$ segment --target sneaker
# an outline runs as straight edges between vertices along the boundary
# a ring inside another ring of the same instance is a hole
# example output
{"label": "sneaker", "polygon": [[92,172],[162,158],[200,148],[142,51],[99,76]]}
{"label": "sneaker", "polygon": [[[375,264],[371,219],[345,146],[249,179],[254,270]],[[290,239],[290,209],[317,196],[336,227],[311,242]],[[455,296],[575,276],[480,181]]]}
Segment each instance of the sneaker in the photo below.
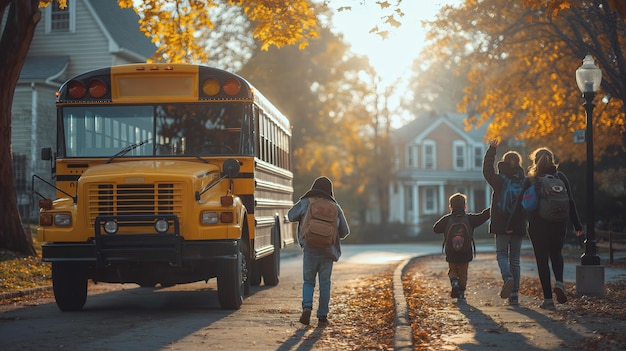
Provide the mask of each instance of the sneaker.
{"label": "sneaker", "polygon": [[504,283],[501,290],[500,295],[501,298],[506,298],[510,297],[514,284],[514,279],[512,278],[507,278]]}
{"label": "sneaker", "polygon": [[323,327],[328,325],[328,319],[325,317],[318,317],[318,326],[319,326]]}
{"label": "sneaker", "polygon": [[309,308],[305,308],[302,312],[300,319],[299,318],[300,323],[304,324],[305,325],[309,325],[310,323],[311,309]]}
{"label": "sneaker", "polygon": [[458,294],[457,302],[458,300],[458,302],[462,302],[466,301],[465,295],[463,290],[460,290]]}
{"label": "sneaker", "polygon": [[452,288],[450,296],[453,298],[458,298],[459,296],[460,291],[458,279],[453,279],[452,278],[451,283]]}
{"label": "sneaker", "polygon": [[543,309],[554,311],[556,308],[554,303],[552,299],[544,299],[542,303],[541,303],[539,307]]}
{"label": "sneaker", "polygon": [[556,294],[556,298],[559,303],[566,303],[567,301],[567,297],[565,292],[565,288],[563,282],[558,281],[555,283],[554,292],[555,296]]}
{"label": "sneaker", "polygon": [[519,305],[518,295],[517,293],[513,293],[509,296],[508,300],[508,304],[512,306],[516,306]]}

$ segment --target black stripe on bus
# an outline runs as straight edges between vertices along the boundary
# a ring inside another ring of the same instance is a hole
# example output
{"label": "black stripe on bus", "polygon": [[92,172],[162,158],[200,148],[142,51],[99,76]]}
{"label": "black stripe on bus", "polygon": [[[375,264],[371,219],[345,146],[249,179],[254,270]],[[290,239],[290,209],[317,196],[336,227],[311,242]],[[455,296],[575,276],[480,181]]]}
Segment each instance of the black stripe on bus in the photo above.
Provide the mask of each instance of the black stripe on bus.
{"label": "black stripe on bus", "polygon": [[233,178],[236,178],[253,179],[254,177],[254,173],[239,173],[238,175]]}
{"label": "black stripe on bus", "polygon": [[56,175],[57,181],[77,181],[80,177],[80,175]]}

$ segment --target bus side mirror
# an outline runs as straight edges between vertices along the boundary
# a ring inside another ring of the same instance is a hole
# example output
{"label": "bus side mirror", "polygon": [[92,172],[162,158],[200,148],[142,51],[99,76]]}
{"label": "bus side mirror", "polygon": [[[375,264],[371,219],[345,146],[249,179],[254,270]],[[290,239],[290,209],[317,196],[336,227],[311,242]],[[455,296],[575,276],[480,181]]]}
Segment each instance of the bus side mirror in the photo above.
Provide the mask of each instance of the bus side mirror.
{"label": "bus side mirror", "polygon": [[222,175],[227,177],[232,178],[238,175],[240,171],[240,162],[234,159],[230,158],[224,161],[223,166],[223,170]]}
{"label": "bus side mirror", "polygon": [[51,147],[41,148],[41,160],[48,161],[50,161],[51,174],[51,178],[54,179],[56,176],[56,169],[54,157]]}
{"label": "bus side mirror", "polygon": [[52,150],[50,147],[46,147],[41,149],[41,160],[52,160]]}

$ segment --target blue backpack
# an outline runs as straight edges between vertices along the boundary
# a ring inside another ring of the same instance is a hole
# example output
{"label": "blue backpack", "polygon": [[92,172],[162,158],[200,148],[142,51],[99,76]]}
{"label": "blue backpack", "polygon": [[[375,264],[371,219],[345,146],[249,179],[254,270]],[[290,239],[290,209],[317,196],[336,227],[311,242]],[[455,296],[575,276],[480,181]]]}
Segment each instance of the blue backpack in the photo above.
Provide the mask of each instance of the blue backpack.
{"label": "blue backpack", "polygon": [[525,179],[517,177],[511,178],[501,174],[500,175],[503,181],[501,189],[498,197],[494,199],[496,201],[492,207],[495,211],[495,212],[504,217],[510,217],[513,213],[517,199],[520,195]]}

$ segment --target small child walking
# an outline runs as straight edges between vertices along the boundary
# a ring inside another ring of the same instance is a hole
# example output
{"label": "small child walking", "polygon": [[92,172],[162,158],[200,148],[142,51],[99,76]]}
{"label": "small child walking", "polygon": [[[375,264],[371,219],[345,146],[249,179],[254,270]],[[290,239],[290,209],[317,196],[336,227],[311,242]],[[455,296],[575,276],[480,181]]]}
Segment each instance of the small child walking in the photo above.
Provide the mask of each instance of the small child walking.
{"label": "small child walking", "polygon": [[486,208],[479,213],[466,213],[466,208],[467,196],[461,193],[455,193],[449,197],[449,207],[451,212],[441,217],[433,226],[433,232],[444,234],[444,243],[446,259],[449,267],[448,274],[451,285],[451,297],[463,302],[465,299],[465,291],[467,286],[469,262],[473,260],[474,254],[473,232],[475,228],[486,222],[490,217],[490,209]]}

